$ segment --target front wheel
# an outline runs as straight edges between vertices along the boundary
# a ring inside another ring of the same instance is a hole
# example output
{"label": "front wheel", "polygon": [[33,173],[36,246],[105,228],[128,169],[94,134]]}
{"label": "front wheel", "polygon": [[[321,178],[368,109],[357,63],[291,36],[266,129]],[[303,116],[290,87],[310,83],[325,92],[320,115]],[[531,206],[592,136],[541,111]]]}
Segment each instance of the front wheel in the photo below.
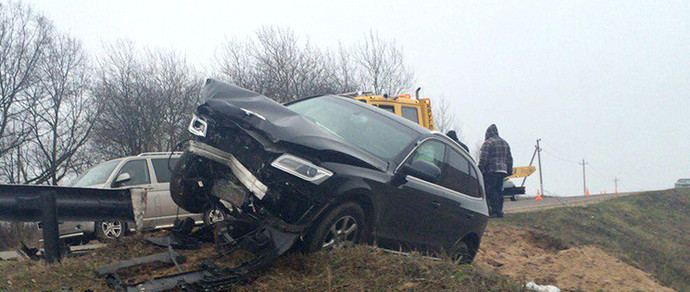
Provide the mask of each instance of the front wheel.
{"label": "front wheel", "polygon": [[207,207],[202,216],[205,225],[210,226],[214,225],[216,223],[221,222],[226,220],[226,210],[224,206],[217,205],[219,206],[211,207]]}
{"label": "front wheel", "polygon": [[125,234],[127,226],[127,224],[121,221],[117,220],[112,220],[110,221],[97,221],[95,228],[95,236],[98,241],[103,242],[115,240],[122,238]]}
{"label": "front wheel", "polygon": [[340,205],[331,210],[326,216],[315,225],[311,234],[308,238],[307,245],[307,251],[312,252],[322,249],[331,249],[352,246],[360,242],[366,224],[363,209],[355,203],[348,202]]}

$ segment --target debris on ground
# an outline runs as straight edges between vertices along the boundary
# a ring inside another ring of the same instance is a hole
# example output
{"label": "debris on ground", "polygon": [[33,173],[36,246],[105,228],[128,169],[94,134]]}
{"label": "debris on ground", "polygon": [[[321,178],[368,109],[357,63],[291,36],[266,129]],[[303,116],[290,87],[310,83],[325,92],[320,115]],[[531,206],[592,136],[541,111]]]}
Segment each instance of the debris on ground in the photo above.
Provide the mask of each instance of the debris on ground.
{"label": "debris on ground", "polygon": [[528,282],[525,286],[526,289],[530,291],[541,292],[561,292],[561,291],[558,287],[551,285],[541,285],[537,284],[534,282]]}
{"label": "debris on ground", "polygon": [[491,222],[485,232],[480,249],[473,265],[479,268],[509,276],[516,280],[532,281],[538,283],[546,283],[559,287],[564,291],[590,291],[594,290],[615,291],[674,291],[662,286],[647,273],[620,260],[597,247],[593,246],[571,247],[559,240],[534,230],[499,223]]}

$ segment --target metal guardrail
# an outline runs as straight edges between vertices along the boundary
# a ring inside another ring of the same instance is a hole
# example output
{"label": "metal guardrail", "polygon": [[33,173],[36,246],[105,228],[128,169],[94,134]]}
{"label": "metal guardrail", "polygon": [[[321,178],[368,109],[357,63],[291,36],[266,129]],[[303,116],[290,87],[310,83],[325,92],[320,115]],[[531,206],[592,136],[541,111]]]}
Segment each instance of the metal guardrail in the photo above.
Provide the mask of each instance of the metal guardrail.
{"label": "metal guardrail", "polygon": [[46,261],[50,263],[60,259],[59,237],[58,222],[75,221],[118,220],[133,221],[140,227],[146,205],[146,190],[141,188],[123,189],[99,189],[68,187],[29,185],[0,185],[0,221],[41,222],[43,236]]}

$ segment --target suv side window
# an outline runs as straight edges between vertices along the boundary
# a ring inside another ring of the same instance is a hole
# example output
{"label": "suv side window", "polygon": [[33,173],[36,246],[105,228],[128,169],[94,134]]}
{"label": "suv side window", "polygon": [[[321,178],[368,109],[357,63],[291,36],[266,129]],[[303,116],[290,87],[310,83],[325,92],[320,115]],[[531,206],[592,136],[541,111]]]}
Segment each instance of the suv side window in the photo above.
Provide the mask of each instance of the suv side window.
{"label": "suv side window", "polygon": [[120,185],[123,186],[130,186],[146,184],[150,184],[150,177],[146,161],[145,159],[139,159],[137,160],[133,160],[126,163],[122,167],[116,177],[123,173],[128,173],[132,179]]}
{"label": "suv side window", "polygon": [[443,172],[443,166],[444,164],[443,159],[446,146],[439,141],[435,140],[428,140],[418,147],[412,155],[410,160],[408,160],[408,164],[411,164],[418,160],[422,160],[427,161],[433,163],[439,167]]}
{"label": "suv side window", "polygon": [[470,187],[470,191],[472,191],[468,194],[474,197],[481,198],[482,198],[481,185],[481,184],[477,175],[477,173],[474,167],[470,167],[470,173],[472,178],[471,181]]}
{"label": "suv side window", "polygon": [[[154,171],[156,175],[157,183],[166,183],[170,182],[171,178],[171,171],[168,165],[168,158],[158,158],[156,159],[151,159]],[[169,162],[170,167],[174,167],[176,165],[179,158],[170,158],[170,164]]]}
{"label": "suv side window", "polygon": [[463,194],[475,197],[481,197],[481,192],[478,191],[476,173],[473,178],[471,163],[463,156],[456,151],[449,147],[447,153],[445,161],[446,162],[445,167],[442,171],[442,176],[440,181],[440,185]]}

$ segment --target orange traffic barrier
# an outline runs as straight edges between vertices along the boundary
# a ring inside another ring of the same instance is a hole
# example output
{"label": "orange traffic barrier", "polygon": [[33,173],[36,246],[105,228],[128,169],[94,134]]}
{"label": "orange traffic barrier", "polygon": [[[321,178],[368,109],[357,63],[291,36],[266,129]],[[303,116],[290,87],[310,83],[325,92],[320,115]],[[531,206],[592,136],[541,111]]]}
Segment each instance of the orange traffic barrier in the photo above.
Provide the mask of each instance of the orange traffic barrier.
{"label": "orange traffic barrier", "polygon": [[537,193],[536,201],[541,201],[543,199],[540,193],[540,191],[538,188]]}

